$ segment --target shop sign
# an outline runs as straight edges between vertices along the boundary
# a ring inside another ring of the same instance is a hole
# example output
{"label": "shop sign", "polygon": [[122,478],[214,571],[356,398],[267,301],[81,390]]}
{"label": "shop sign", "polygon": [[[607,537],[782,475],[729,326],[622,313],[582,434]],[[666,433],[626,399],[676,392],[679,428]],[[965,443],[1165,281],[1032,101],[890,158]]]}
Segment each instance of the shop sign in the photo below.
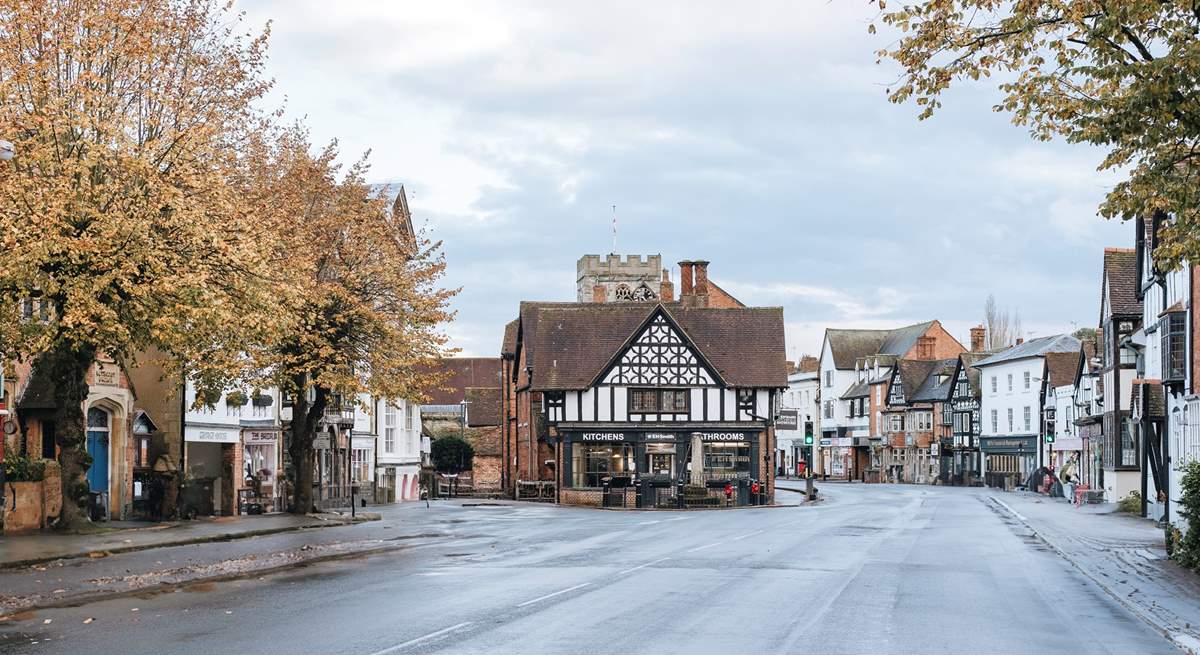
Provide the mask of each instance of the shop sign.
{"label": "shop sign", "polygon": [[989,453],[1032,453],[1036,451],[1037,436],[1031,436],[1029,437],[984,437],[981,441],[983,451]]}
{"label": "shop sign", "polygon": [[939,457],[939,452],[940,444],[937,442],[932,442],[930,445],[930,455],[933,457]]}
{"label": "shop sign", "polygon": [[239,429],[226,429],[211,427],[200,427],[188,426],[185,430],[185,441],[192,442],[221,443],[238,443],[241,437]]}
{"label": "shop sign", "polygon": [[820,445],[823,446],[831,446],[833,440],[831,439],[825,438],[820,440]]}
{"label": "shop sign", "polygon": [[676,441],[676,435],[673,433],[645,433],[644,440],[648,442],[659,442],[668,441],[672,442]]}
{"label": "shop sign", "polygon": [[273,431],[245,431],[243,434],[243,440],[245,444],[267,444],[274,445],[278,440],[280,433]]}
{"label": "shop sign", "polygon": [[331,448],[331,442],[327,433],[315,438],[313,442],[313,448],[320,450],[327,450]]}
{"label": "shop sign", "polygon": [[853,443],[853,438],[849,437],[839,437],[832,440],[834,441],[833,445],[837,447],[851,447]]}
{"label": "shop sign", "polygon": [[581,439],[585,441],[625,441],[625,433],[621,432],[585,432],[581,434]]}
{"label": "shop sign", "polygon": [[94,376],[95,384],[99,386],[119,386],[119,368],[114,364],[110,364],[102,362],[97,362]]}
{"label": "shop sign", "polygon": [[779,414],[776,420],[776,429],[783,430],[794,431],[798,429],[798,412],[795,410],[780,410]]}
{"label": "shop sign", "polygon": [[744,432],[693,432],[693,436],[699,436],[702,441],[715,441],[719,442],[732,441],[745,441],[747,437]]}

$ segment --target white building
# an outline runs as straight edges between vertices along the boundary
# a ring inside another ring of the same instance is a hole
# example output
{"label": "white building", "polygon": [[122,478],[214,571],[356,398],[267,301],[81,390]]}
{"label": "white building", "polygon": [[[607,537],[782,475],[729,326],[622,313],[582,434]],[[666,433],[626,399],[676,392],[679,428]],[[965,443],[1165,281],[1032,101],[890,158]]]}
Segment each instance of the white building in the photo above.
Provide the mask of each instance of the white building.
{"label": "white building", "polygon": [[276,389],[254,391],[227,389],[196,404],[197,389],[189,380],[185,388],[184,439],[183,463],[189,488],[184,491],[185,513],[230,515],[243,512],[245,503],[256,503],[265,511],[282,511],[282,488],[279,482],[283,464],[280,395]]}
{"label": "white building", "polygon": [[1046,441],[1042,434],[1042,377],[1044,369],[1044,355],[1049,352],[1078,352],[1081,343],[1069,334],[1032,339],[984,359],[974,365],[981,373],[981,450],[983,454],[983,474],[985,482],[991,486],[1021,486],[1037,467],[1049,465],[1050,459]]}
{"label": "white building", "polygon": [[819,410],[818,399],[819,391],[818,370],[791,373],[788,377],[789,389],[783,395],[781,402],[781,409],[797,412],[797,422],[795,430],[778,429],[776,434],[777,446],[780,456],[777,466],[782,468],[782,475],[794,476],[798,474],[798,465],[800,461],[812,462],[811,453],[805,442],[806,433],[814,434],[814,446],[816,425]]}
{"label": "white building", "polygon": [[420,499],[419,481],[421,466],[428,452],[428,440],[423,440],[420,407],[405,400],[388,400],[378,399],[376,403],[377,439],[376,443],[377,497],[378,502],[399,502]]}

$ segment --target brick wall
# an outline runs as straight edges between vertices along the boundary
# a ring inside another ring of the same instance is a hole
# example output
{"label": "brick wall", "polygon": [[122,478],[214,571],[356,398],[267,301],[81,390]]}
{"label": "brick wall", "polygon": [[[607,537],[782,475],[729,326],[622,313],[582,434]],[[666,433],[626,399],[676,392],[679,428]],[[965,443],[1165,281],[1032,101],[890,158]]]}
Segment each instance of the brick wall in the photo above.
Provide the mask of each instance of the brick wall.
{"label": "brick wall", "polygon": [[956,357],[967,350],[955,338],[946,331],[939,321],[934,321],[923,336],[933,338],[932,346],[924,345],[925,352],[917,352],[921,349],[922,343],[920,339],[903,357],[907,359],[950,359]]}

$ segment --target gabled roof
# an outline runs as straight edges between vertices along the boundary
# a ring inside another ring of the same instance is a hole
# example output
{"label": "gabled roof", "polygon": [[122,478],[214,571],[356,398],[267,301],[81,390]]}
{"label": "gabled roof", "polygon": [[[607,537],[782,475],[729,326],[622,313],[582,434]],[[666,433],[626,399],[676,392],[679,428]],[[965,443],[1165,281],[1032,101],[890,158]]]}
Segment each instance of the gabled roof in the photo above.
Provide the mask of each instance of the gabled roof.
{"label": "gabled roof", "polygon": [[[922,402],[932,402],[948,400],[954,383],[954,374],[956,370],[958,359],[936,360],[914,395],[908,400]],[[939,381],[939,375],[943,376],[943,380]]]}
{"label": "gabled roof", "polygon": [[514,355],[516,351],[517,334],[519,323],[519,319],[515,319],[506,324],[502,342],[501,355],[504,356]]}
{"label": "gabled roof", "polygon": [[660,310],[675,323],[697,352],[729,386],[787,388],[787,371],[782,308],[710,308],[686,307],[679,303],[521,303],[520,347],[526,349],[526,365],[533,369],[532,388],[536,390],[585,389],[635,336],[639,328]]}
{"label": "gabled roof", "polygon": [[879,354],[902,356],[910,350],[934,322],[927,321],[921,323],[894,329],[827,329],[826,334],[833,357],[835,367],[841,369],[851,369],[859,358]]}
{"label": "gabled roof", "polygon": [[1126,248],[1105,248],[1104,253],[1102,293],[1107,292],[1110,310],[1113,316],[1141,317],[1143,305],[1138,293],[1139,283],[1137,276],[1137,256],[1134,249]]}
{"label": "gabled roof", "polygon": [[433,370],[446,375],[445,379],[441,381],[438,387],[429,391],[429,405],[455,405],[466,399],[466,389],[473,387],[499,387],[501,363],[499,358],[443,358],[433,365]]}
{"label": "gabled roof", "polygon": [[918,392],[932,372],[937,369],[941,362],[937,360],[919,360],[899,359],[893,373],[893,385],[895,381],[895,376],[899,375],[901,387],[907,403],[915,402]]}
{"label": "gabled roof", "polygon": [[1080,347],[1080,341],[1071,335],[1064,334],[1031,339],[1021,344],[1002,351],[975,363],[975,366],[980,368],[1006,362],[1035,357],[1040,357],[1050,352],[1076,352]]}
{"label": "gabled roof", "polygon": [[1044,381],[1052,388],[1074,384],[1076,374],[1079,368],[1081,351],[1077,350],[1065,352],[1046,352],[1044,368],[1045,372]]}
{"label": "gabled roof", "polygon": [[981,391],[981,373],[979,369],[975,367],[976,363],[992,356],[995,352],[985,351],[979,352],[965,352],[960,354],[959,358],[961,365],[966,367],[968,382],[973,393],[978,396]]}

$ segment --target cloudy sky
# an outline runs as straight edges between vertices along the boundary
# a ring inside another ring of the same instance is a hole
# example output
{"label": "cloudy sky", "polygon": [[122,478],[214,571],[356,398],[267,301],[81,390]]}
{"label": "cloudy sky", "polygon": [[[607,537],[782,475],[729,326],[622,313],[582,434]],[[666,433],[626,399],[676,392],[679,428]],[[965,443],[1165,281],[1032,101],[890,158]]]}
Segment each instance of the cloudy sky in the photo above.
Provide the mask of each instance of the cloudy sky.
{"label": "cloudy sky", "polygon": [[1097,323],[1102,246],[1131,244],[1132,229],[1097,218],[1094,210],[1113,177],[1095,172],[1100,153],[1081,146],[1038,143],[990,109],[998,96],[990,88],[965,86],[948,97],[945,112],[919,123],[914,107],[886,103],[885,89],[897,74],[873,55],[891,36],[866,32],[874,12],[865,0],[778,2],[348,2],[249,0],[240,4],[252,26],[272,20],[271,74],[291,116],[305,118],[318,142],[338,137],[348,159],[370,149],[373,180],[404,182],[417,225],[444,242],[450,286],[462,286],[450,335],[463,354],[496,355],[504,326],[521,300],[574,300],[575,262],[582,254],[610,251],[612,206],[617,205],[620,253],[662,254],[665,262],[708,258],[712,278],[748,304],[784,306],[790,356],[818,351],[825,326],[887,327],[938,318],[961,340],[980,317],[987,294],[1019,312],[1030,335],[1045,335]]}

